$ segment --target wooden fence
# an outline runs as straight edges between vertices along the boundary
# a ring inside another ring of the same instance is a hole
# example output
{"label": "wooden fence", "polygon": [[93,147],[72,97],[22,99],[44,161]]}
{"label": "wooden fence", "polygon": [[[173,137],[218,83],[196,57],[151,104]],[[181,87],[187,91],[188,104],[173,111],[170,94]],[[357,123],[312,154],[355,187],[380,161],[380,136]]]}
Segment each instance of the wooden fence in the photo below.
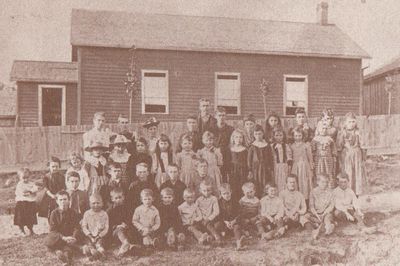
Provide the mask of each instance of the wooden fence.
{"label": "wooden fence", "polygon": [[[45,168],[46,162],[51,155],[56,156],[65,161],[69,153],[73,151],[82,151],[82,134],[91,128],[90,124],[85,126],[39,127],[0,128],[0,172],[15,171],[16,167],[25,166],[35,166],[38,170]],[[379,116],[362,116],[358,117],[358,126],[362,134],[362,146],[373,154],[392,154],[400,151],[400,115],[381,115]],[[159,127],[159,131],[167,134],[172,140],[174,147],[185,126],[184,122],[162,122]],[[145,136],[145,133],[139,124],[133,124],[129,127],[138,133],[139,136]],[[294,123],[293,119],[284,119],[283,124],[286,129],[290,128]],[[311,118],[308,123],[314,128],[318,119]],[[229,124],[236,126],[241,126],[241,121],[229,121]],[[340,126],[343,117],[335,118],[337,126]],[[115,130],[117,125],[110,125],[111,130]],[[259,120],[259,123],[263,124],[265,123]]]}

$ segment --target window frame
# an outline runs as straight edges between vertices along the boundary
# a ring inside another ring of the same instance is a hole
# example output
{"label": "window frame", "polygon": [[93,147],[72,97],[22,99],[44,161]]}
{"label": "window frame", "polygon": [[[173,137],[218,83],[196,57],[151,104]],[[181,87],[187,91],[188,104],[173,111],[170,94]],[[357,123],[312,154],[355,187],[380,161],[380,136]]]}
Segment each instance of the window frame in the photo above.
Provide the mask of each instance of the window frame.
{"label": "window frame", "polygon": [[287,86],[286,79],[289,78],[304,78],[305,86],[305,111],[308,115],[308,102],[309,104],[308,92],[309,88],[308,87],[308,75],[302,75],[288,74],[284,74],[283,77],[283,113],[285,117],[294,117],[294,115],[290,115],[286,114],[287,100]]}
{"label": "window frame", "polygon": [[61,125],[59,126],[66,126],[66,85],[54,84],[55,85],[49,84],[39,84],[38,87],[38,124],[41,128],[43,125],[43,98],[42,100],[43,92],[43,88],[53,88],[62,89],[61,113]]}
{"label": "window frame", "polygon": [[240,72],[215,72],[214,79],[215,88],[214,89],[214,98],[215,108],[219,107],[218,106],[218,85],[217,87],[218,81],[218,75],[232,75],[237,76],[237,80],[239,84],[239,87],[238,92],[239,96],[237,110],[237,114],[228,114],[226,115],[233,116],[240,116],[241,114],[241,76]]}
{"label": "window frame", "polygon": [[[142,108],[141,113],[144,114],[164,115],[168,115],[169,113],[169,75],[168,70],[162,70],[146,69],[142,69],[141,72],[141,94]],[[165,112],[164,113],[156,112],[145,112],[145,90],[144,85],[145,73],[158,73],[165,74],[166,83],[167,89],[167,95]]]}

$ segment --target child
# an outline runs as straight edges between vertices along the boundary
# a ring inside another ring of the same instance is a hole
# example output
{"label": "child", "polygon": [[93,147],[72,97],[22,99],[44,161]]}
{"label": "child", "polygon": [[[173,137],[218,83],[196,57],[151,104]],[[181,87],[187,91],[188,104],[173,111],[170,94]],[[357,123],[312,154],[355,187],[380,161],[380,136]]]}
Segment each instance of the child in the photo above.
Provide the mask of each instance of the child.
{"label": "child", "polygon": [[189,189],[185,189],[183,196],[185,201],[178,207],[179,212],[182,222],[184,229],[187,233],[191,233],[195,237],[199,244],[205,244],[208,242],[212,241],[212,237],[206,233],[202,231],[202,224],[201,226],[202,218],[202,214],[198,206],[195,202],[195,194],[196,194],[193,190]]}
{"label": "child", "polygon": [[307,229],[311,229],[311,225],[308,221],[306,216],[307,208],[305,200],[303,194],[296,190],[297,184],[297,176],[292,174],[287,177],[286,181],[287,185],[285,190],[281,191],[279,195],[283,202],[284,207],[285,211],[284,215],[284,223],[289,227],[297,227],[299,224]]}
{"label": "child", "polygon": [[161,184],[167,181],[166,167],[174,162],[172,147],[171,141],[165,134],[161,134],[156,146],[155,151],[152,156],[152,162],[153,160],[152,169],[152,173],[155,174],[155,182],[158,188],[160,188]]}
{"label": "child", "polygon": [[282,128],[282,123],[280,118],[276,113],[272,113],[267,117],[266,121],[265,130],[265,138],[267,142],[272,143],[273,141],[273,129],[277,127]]}
{"label": "child", "polygon": [[134,210],[134,214],[132,218],[132,222],[135,227],[141,235],[143,240],[143,244],[147,247],[152,246],[157,249],[159,245],[159,241],[157,237],[157,231],[160,227],[161,224],[159,212],[153,205],[153,191],[149,189],[143,189],[140,193],[142,204]]}
{"label": "child", "polygon": [[285,138],[283,129],[279,127],[275,127],[273,130],[273,141],[272,148],[274,156],[274,168],[275,184],[277,184],[278,190],[279,192],[285,189],[286,182],[286,178],[291,171],[292,163],[293,165],[292,155],[292,151],[289,144],[287,144]]}
{"label": "child", "polygon": [[327,127],[328,127],[327,131],[327,135],[328,135],[336,142],[338,130],[337,129],[334,125],[334,114],[332,109],[328,108],[323,110],[321,116],[321,120],[317,123],[326,123]]}
{"label": "child", "polygon": [[260,201],[261,208],[260,213],[260,220],[262,225],[268,232],[263,235],[264,239],[268,240],[281,237],[285,233],[285,229],[283,221],[284,213],[284,207],[282,199],[278,197],[278,190],[275,184],[268,184],[265,189],[267,195],[263,197]]}
{"label": "child", "polygon": [[149,147],[149,150],[150,154],[153,154],[157,146],[158,134],[158,126],[160,122],[154,117],[150,117],[143,125],[143,126],[147,131]]}
{"label": "child", "polygon": [[217,218],[217,222],[215,225],[217,232],[223,235],[229,232],[233,232],[236,242],[236,250],[241,250],[243,247],[244,234],[243,236],[239,222],[239,207],[238,202],[232,199],[232,191],[230,185],[226,183],[222,183],[219,189],[221,197],[218,201],[219,207],[220,212]]}
{"label": "child", "polygon": [[140,163],[146,163],[151,170],[152,166],[152,158],[148,150],[148,144],[145,138],[141,137],[136,141],[136,152],[134,155],[130,156],[127,165],[127,173],[126,173],[130,183],[136,180],[137,180],[136,171],[136,165]]}
{"label": "child", "polygon": [[265,232],[259,219],[260,201],[255,195],[256,192],[254,183],[250,182],[243,183],[242,189],[244,196],[239,200],[240,210],[239,212],[241,225],[246,235],[249,235],[249,231],[255,228],[257,229],[258,236],[262,238]]}
{"label": "child", "polygon": [[86,170],[84,167],[84,161],[80,154],[76,152],[72,152],[69,156],[69,162],[70,166],[67,170],[66,172],[68,175],[68,172],[74,171],[78,173],[80,177],[80,182],[78,188],[78,189],[83,191],[87,191],[90,183],[90,179]]}
{"label": "child", "polygon": [[87,193],[79,189],[80,179],[79,173],[78,173],[74,171],[70,171],[72,172],[67,172],[66,176],[67,186],[67,191],[69,195],[70,201],[70,208],[76,212],[79,215],[80,219],[83,217],[84,213],[88,210],[89,206],[88,196]]}
{"label": "child", "polygon": [[186,122],[186,132],[181,135],[179,139],[178,145],[176,150],[177,152],[181,152],[183,148],[182,145],[182,140],[184,136],[188,136],[191,138],[192,142],[192,149],[195,153],[196,152],[203,147],[202,140],[202,136],[199,130],[198,131],[197,119],[196,117],[191,115],[187,117]]}
{"label": "child", "polygon": [[178,207],[183,201],[183,192],[186,188],[186,185],[180,180],[179,179],[179,169],[178,165],[174,164],[170,164],[167,168],[168,178],[169,176],[168,180],[161,185],[160,190],[161,191],[166,188],[170,188],[173,190],[174,194],[174,202]]}
{"label": "child", "polygon": [[254,132],[255,141],[254,141],[249,149],[248,154],[248,160],[247,158],[249,169],[249,179],[252,179],[257,189],[257,195],[261,197],[263,193],[263,189],[267,183],[272,183],[273,179],[273,158],[271,146],[265,141],[264,136],[264,131],[260,125],[256,125]]}
{"label": "child", "polygon": [[197,161],[196,168],[196,176],[189,185],[188,187],[193,191],[196,193],[196,199],[199,195],[200,189],[200,184],[204,181],[212,185],[212,189],[213,195],[218,195],[218,189],[215,183],[214,179],[208,176],[208,162],[204,159],[200,159]]}
{"label": "child", "polygon": [[339,133],[337,141],[338,149],[340,152],[340,159],[341,171],[347,174],[349,178],[351,188],[357,195],[361,195],[363,192],[363,188],[366,182],[365,178],[363,162],[363,151],[361,148],[361,138],[360,133],[357,127],[356,118],[353,113],[348,113],[345,117],[345,122],[344,127]]}
{"label": "child", "polygon": [[218,201],[217,197],[212,195],[212,186],[210,183],[203,181],[200,185],[200,191],[201,195],[196,201],[202,216],[202,223],[209,233],[213,236],[215,240],[217,245],[221,245],[221,237],[215,228],[216,219],[219,214],[219,210]]}
{"label": "child", "polygon": [[74,251],[77,252],[78,248],[77,244],[79,240],[79,231],[80,227],[79,223],[80,219],[77,213],[70,208],[69,195],[65,190],[60,190],[62,191],[57,192],[55,196],[58,207],[52,211],[49,221],[49,233],[45,240],[45,244],[50,250],[55,251],[57,256],[60,261],[67,265],[71,264]]}
{"label": "child", "polygon": [[214,134],[208,131],[205,131],[202,137],[203,145],[204,143],[204,148],[200,149],[198,152],[198,157],[206,160],[208,164],[208,176],[214,180],[214,182],[218,188],[221,183],[222,176],[220,170],[220,166],[222,166],[223,162],[223,158],[220,149],[215,147],[214,144]]}
{"label": "child", "polygon": [[[37,209],[36,204],[36,195],[38,188],[30,179],[30,172],[28,168],[21,168],[17,173],[19,180],[16,187],[15,193],[16,197],[15,198],[16,204],[14,218],[14,225],[18,226],[20,230],[22,236],[28,235],[29,236],[34,234],[33,225],[37,225],[37,218],[36,213]],[[27,234],[24,229],[25,225],[28,229]]]}
{"label": "child", "polygon": [[241,187],[247,180],[249,173],[247,162],[248,152],[244,144],[244,136],[242,132],[238,130],[234,130],[231,136],[231,158],[232,158],[230,175],[229,176],[229,183],[232,190],[233,197],[237,202],[241,196]]}
{"label": "child", "polygon": [[255,118],[253,114],[249,114],[243,118],[243,128],[244,128],[243,132],[244,138],[244,145],[248,148],[254,141],[254,130],[256,123],[256,122]]}
{"label": "child", "polygon": [[[127,195],[129,188],[130,184],[127,180],[122,178],[122,168],[120,164],[115,162],[111,162],[107,164],[108,172],[110,179],[107,185],[107,192],[110,196],[110,192],[115,188],[120,188],[123,192],[125,197]],[[106,204],[111,203],[111,198],[107,198],[109,199]]]}
{"label": "child", "polygon": [[131,155],[127,149],[127,145],[131,142],[123,135],[116,135],[116,136],[113,140],[110,145],[111,152],[109,158],[112,161],[120,164],[122,172],[122,174],[121,172],[122,178],[125,182],[129,182],[130,178],[128,177],[126,169],[127,169],[127,164]]}
{"label": "child", "polygon": [[161,203],[159,208],[159,212],[161,224],[159,230],[160,235],[165,237],[166,243],[168,247],[174,249],[178,248],[178,250],[182,249],[185,240],[185,236],[183,233],[183,226],[179,213],[177,205],[173,203],[174,199],[174,192],[171,188],[167,187],[161,190]]}
{"label": "child", "polygon": [[360,209],[358,205],[358,201],[356,196],[353,190],[349,186],[349,178],[346,174],[342,173],[337,176],[338,182],[338,186],[333,191],[333,197],[334,205],[335,209],[334,214],[335,219],[339,221],[343,221],[358,222],[359,225],[363,226],[363,214]]}
{"label": "child", "polygon": [[193,149],[193,140],[191,136],[189,135],[183,135],[180,140],[181,152],[176,153],[176,162],[180,169],[180,180],[186,185],[188,185],[194,177],[195,175],[195,166],[197,157],[196,154]]}
{"label": "child", "polygon": [[[303,131],[303,137],[305,142],[311,142],[314,136],[314,130],[308,125],[307,120],[307,116],[304,108],[300,107],[296,109],[295,114],[296,126],[294,127],[300,127]],[[293,136],[292,132],[293,128],[290,128],[288,132],[288,136]],[[294,141],[291,137],[288,141],[289,143],[293,143]]]}
{"label": "child", "polygon": [[210,104],[210,100],[205,98],[201,98],[199,101],[199,113],[197,119],[198,128],[201,135],[206,131],[214,131],[217,123],[216,119],[210,114],[211,105]]}
{"label": "child", "polygon": [[109,228],[109,219],[107,213],[102,209],[103,205],[102,198],[99,194],[92,194],[89,199],[90,205],[90,209],[84,213],[81,223],[82,231],[86,239],[86,244],[83,248],[83,252],[90,260],[94,260],[105,256],[104,242]]}
{"label": "child", "polygon": [[297,127],[292,130],[293,138],[294,142],[290,145],[292,152],[293,160],[293,164],[291,172],[294,175],[298,177],[298,182],[299,190],[305,197],[307,200],[310,190],[312,189],[313,173],[314,164],[313,161],[313,157],[310,143],[304,141],[304,133],[301,127]]}
{"label": "child", "polygon": [[314,239],[318,238],[324,224],[325,234],[330,235],[334,229],[333,218],[333,214],[334,204],[332,196],[332,190],[328,186],[328,175],[321,174],[317,176],[317,184],[318,186],[311,191],[310,196],[309,207],[310,211],[308,215],[308,219],[317,228],[313,231],[312,235]]}
{"label": "child", "polygon": [[56,193],[62,190],[65,190],[65,177],[61,174],[59,170],[61,161],[56,157],[52,157],[48,163],[49,171],[43,178],[43,182],[45,193],[42,199],[40,204],[39,215],[40,217],[44,217],[49,219],[52,211],[57,207],[56,200]]}

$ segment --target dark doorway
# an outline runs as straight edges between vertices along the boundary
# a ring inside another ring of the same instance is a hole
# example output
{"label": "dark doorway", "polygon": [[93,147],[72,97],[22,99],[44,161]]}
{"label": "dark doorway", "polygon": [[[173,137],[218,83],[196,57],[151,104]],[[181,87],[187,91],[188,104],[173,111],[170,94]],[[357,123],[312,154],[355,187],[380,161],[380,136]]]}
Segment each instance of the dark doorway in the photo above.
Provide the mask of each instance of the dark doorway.
{"label": "dark doorway", "polygon": [[42,87],[42,126],[58,126],[62,125],[62,107],[63,89],[60,87]]}

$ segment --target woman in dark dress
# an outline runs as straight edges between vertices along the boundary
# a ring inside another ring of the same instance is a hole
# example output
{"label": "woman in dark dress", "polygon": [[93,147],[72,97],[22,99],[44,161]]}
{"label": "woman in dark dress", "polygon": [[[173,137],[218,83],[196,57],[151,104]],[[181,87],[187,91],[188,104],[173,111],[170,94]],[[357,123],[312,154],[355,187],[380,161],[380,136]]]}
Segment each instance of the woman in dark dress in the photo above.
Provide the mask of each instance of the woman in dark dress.
{"label": "woman in dark dress", "polygon": [[242,193],[241,186],[248,180],[249,172],[247,161],[248,153],[247,149],[244,145],[245,141],[244,140],[244,133],[238,130],[236,130],[232,133],[230,141],[231,145],[230,149],[231,153],[231,170],[229,178],[229,181],[232,191],[233,198],[238,201],[241,197]]}

